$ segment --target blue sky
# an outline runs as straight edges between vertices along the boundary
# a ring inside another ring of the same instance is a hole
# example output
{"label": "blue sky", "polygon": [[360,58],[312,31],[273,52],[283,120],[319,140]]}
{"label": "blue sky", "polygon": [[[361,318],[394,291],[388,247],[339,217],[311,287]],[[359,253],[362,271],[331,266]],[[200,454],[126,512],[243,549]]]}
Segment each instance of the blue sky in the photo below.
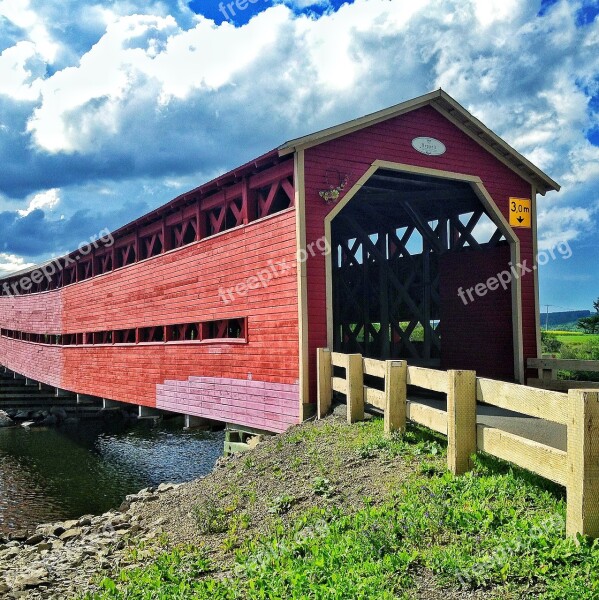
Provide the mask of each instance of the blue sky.
{"label": "blue sky", "polygon": [[562,191],[540,198],[539,237],[543,249],[567,240],[573,251],[572,259],[552,261],[541,269],[541,303],[558,307],[590,309],[599,292],[599,1],[575,0],[356,0],[344,4],[336,0],[191,0],[0,0],[0,273],[6,273],[70,250],[105,227],[115,228],[191,188],[289,139],[389,106],[441,87],[563,186]]}

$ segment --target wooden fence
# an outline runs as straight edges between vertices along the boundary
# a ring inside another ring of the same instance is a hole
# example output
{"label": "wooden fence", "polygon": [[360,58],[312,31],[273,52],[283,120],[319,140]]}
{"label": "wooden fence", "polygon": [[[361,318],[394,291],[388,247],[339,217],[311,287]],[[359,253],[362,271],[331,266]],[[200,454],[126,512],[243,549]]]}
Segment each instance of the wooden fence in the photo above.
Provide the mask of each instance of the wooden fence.
{"label": "wooden fence", "polygon": [[[463,474],[472,467],[471,456],[479,450],[515,464],[566,487],[567,493],[567,535],[574,536],[579,533],[599,538],[599,390],[570,390],[568,394],[476,377],[475,371],[458,370],[442,371],[407,365],[405,361],[382,361],[364,358],[359,354],[344,354],[317,349],[318,377],[317,416],[322,419],[330,410],[334,391],[346,394],[348,422],[363,420],[365,403],[370,404],[383,411],[385,434],[404,430],[408,419],[445,435],[448,439],[448,468],[455,474]],[[477,423],[477,401],[504,409],[564,425],[567,429],[567,451],[557,449],[497,428]],[[407,399],[407,385],[447,394],[447,411],[440,410]],[[364,385],[364,375],[371,376],[384,380],[383,391]],[[334,376],[334,367],[345,369],[345,376]]]}
{"label": "wooden fence", "polygon": [[[539,369],[540,373],[538,378],[527,378],[528,385],[534,387],[559,391],[567,391],[571,389],[581,388],[586,389],[599,389],[599,361],[587,360],[553,359],[555,358],[543,358],[539,359],[528,359],[527,364],[528,368]],[[558,380],[557,372],[561,369],[571,371],[588,371],[597,373],[596,381]]]}

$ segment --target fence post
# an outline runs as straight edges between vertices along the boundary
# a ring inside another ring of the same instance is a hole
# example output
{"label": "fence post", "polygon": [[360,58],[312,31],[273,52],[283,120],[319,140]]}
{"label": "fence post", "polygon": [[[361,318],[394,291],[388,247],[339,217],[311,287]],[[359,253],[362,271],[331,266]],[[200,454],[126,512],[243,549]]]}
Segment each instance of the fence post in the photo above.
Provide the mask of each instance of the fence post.
{"label": "fence post", "polygon": [[319,348],[317,351],[317,371],[318,375],[317,390],[317,418],[321,419],[330,411],[332,400],[332,389],[331,384],[332,372],[331,351],[327,348]]}
{"label": "fence post", "polygon": [[387,360],[385,363],[385,396],[384,419],[384,434],[388,436],[394,431],[404,432],[406,428],[407,375],[407,365],[406,361],[397,361]]}
{"label": "fence post", "polygon": [[447,398],[448,438],[448,468],[455,475],[463,474],[472,468],[470,456],[475,453],[477,448],[476,399],[476,375],[475,371],[451,370],[448,373],[449,386]]}
{"label": "fence post", "polygon": [[364,419],[364,401],[363,378],[363,359],[361,354],[348,354],[347,359],[346,379],[347,383],[347,417],[348,423],[353,423]]}
{"label": "fence post", "polygon": [[574,536],[579,533],[595,538],[599,537],[599,391],[572,389],[568,393],[567,459],[568,463],[567,498],[567,512],[566,531],[568,536]]}

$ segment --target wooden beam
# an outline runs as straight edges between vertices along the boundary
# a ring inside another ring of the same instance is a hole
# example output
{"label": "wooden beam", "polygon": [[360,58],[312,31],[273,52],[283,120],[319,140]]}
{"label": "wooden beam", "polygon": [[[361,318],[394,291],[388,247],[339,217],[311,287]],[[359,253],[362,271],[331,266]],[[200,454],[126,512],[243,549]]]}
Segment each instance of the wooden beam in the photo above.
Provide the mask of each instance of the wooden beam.
{"label": "wooden beam", "polygon": [[517,384],[503,382],[482,378],[477,378],[477,400],[495,406],[541,419],[563,424],[568,423],[567,410],[568,402],[566,394],[533,388]]}
{"label": "wooden beam", "polygon": [[332,368],[331,353],[329,349],[319,348],[317,351],[317,371],[318,375],[317,388],[317,418],[321,419],[330,411],[332,400],[332,389],[331,385],[332,373]]}
{"label": "wooden beam", "polygon": [[370,404],[381,410],[385,410],[385,392],[374,388],[363,385],[364,400],[365,404]]}
{"label": "wooden beam", "polygon": [[347,358],[347,419],[350,424],[364,419],[364,402],[363,379],[363,362],[362,355],[358,354],[349,354]]}
{"label": "wooden beam", "polygon": [[449,388],[448,375],[446,371],[442,371],[420,367],[408,366],[407,373],[407,381],[408,385],[412,385],[426,389],[443,393],[449,393]]}
{"label": "wooden beam", "polygon": [[407,418],[414,422],[425,426],[444,435],[447,435],[448,427],[447,418],[447,414],[445,411],[412,401],[407,401],[407,411],[406,409]]}
{"label": "wooden beam", "polygon": [[480,424],[477,427],[477,446],[479,450],[515,464],[529,471],[536,473],[561,485],[566,485],[568,476],[567,469],[567,453],[563,451],[514,434],[491,427]]}
{"label": "wooden beam", "polygon": [[448,371],[449,387],[447,398],[447,410],[448,446],[447,457],[449,470],[455,475],[460,475],[470,470],[472,466],[471,456],[476,453],[477,443],[476,414],[476,375],[475,371],[455,370]]}
{"label": "wooden beam", "polygon": [[367,375],[382,378],[386,378],[386,362],[384,361],[373,359],[367,358],[363,358],[363,367],[364,375]]}
{"label": "wooden beam", "polygon": [[596,538],[599,537],[599,391],[571,390],[568,395],[568,421],[567,444],[568,470],[567,491],[567,516],[566,531],[569,536],[575,536],[579,533]]}
{"label": "wooden beam", "polygon": [[407,363],[404,361],[385,361],[384,428],[384,434],[387,436],[391,435],[394,431],[405,432],[406,427],[407,407]]}
{"label": "wooden beam", "polygon": [[526,385],[541,389],[550,390],[560,392],[567,392],[572,389],[599,389],[599,382],[568,380],[550,380],[548,381],[544,379],[534,378],[529,378]]}
{"label": "wooden beam", "polygon": [[595,371],[599,372],[599,360],[584,360],[556,359],[538,358],[536,359],[528,359],[527,364],[528,368],[534,368],[556,370],[554,369],[573,370],[581,370],[594,372]]}

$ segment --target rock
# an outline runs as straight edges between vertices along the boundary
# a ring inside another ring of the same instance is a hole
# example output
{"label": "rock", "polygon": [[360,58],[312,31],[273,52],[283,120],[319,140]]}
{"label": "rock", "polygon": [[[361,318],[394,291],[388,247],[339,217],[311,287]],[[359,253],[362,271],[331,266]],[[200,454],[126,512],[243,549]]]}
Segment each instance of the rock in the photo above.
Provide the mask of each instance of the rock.
{"label": "rock", "polygon": [[76,538],[80,537],[82,533],[82,529],[77,527],[73,527],[75,528],[68,529],[58,537],[63,541],[67,541]]}
{"label": "rock", "polygon": [[40,533],[36,533],[30,537],[25,540],[25,544],[30,545],[34,545],[38,544],[44,540],[44,535]]}
{"label": "rock", "polygon": [[57,424],[58,422],[58,417],[55,415],[49,414],[51,415],[46,416],[40,423],[41,425],[48,426],[53,426]]}
{"label": "rock", "polygon": [[6,582],[0,581],[0,594],[4,594],[10,591],[12,589],[11,588]]}
{"label": "rock", "polygon": [[64,529],[67,530],[77,526],[78,522],[78,519],[72,519],[62,522],[61,524]]}
{"label": "rock", "polygon": [[177,489],[175,488],[179,486],[178,485],[173,483],[162,483],[160,484],[159,484],[156,491],[159,493],[163,493],[170,490]]}
{"label": "rock", "polygon": [[59,537],[66,529],[60,524],[44,524],[36,527],[36,531],[41,534],[42,534],[46,537],[52,536],[55,537]]}
{"label": "rock", "polygon": [[40,585],[48,582],[49,573],[44,567],[38,567],[15,577],[14,587],[18,589],[22,589],[34,587],[38,587]]}
{"label": "rock", "polygon": [[20,411],[16,413],[16,414],[13,418],[18,420],[29,419],[30,412],[28,411]]}
{"label": "rock", "polygon": [[6,411],[0,410],[0,428],[14,426],[15,424],[14,420],[5,412]]}
{"label": "rock", "polygon": [[50,410],[50,414],[56,416],[59,420],[63,420],[67,418],[67,414],[64,408],[60,407],[58,407],[53,406]]}
{"label": "rock", "polygon": [[43,542],[41,543],[40,543],[35,546],[35,550],[39,552],[48,551],[53,549],[53,543],[49,542]]}
{"label": "rock", "polygon": [[66,425],[75,425],[79,423],[80,421],[80,419],[78,417],[72,416],[65,419],[63,423]]}
{"label": "rock", "polygon": [[9,539],[12,541],[25,541],[29,536],[29,532],[26,530],[16,530],[18,531],[10,532],[9,535]]}

